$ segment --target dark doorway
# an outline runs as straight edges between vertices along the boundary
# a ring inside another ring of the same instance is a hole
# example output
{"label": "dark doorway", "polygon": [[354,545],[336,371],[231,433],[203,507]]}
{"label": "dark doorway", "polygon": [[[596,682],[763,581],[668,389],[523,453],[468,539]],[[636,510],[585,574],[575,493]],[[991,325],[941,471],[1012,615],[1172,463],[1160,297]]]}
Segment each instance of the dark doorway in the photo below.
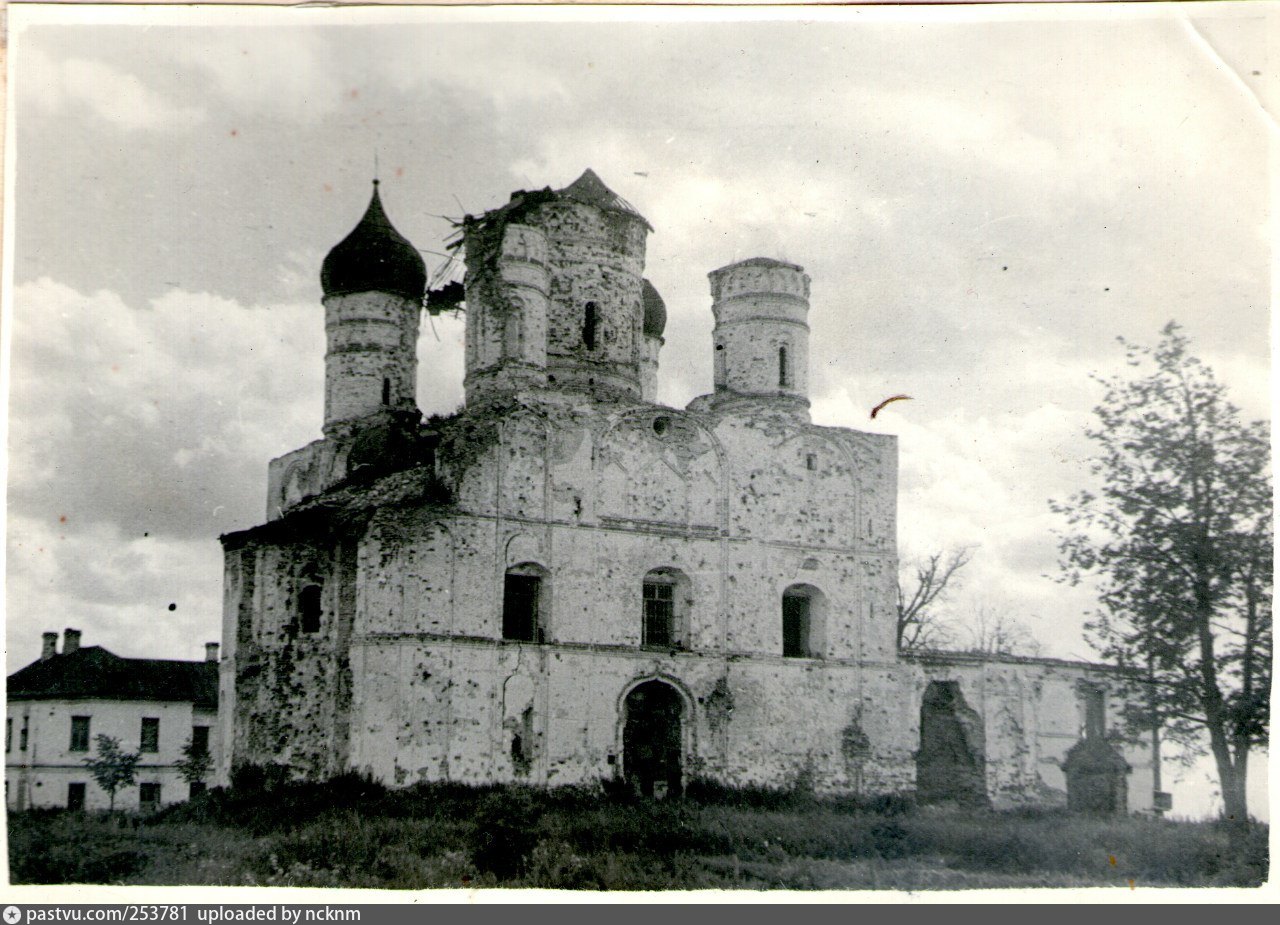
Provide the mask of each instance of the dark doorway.
{"label": "dark doorway", "polygon": [[965,703],[957,681],[935,681],[929,683],[922,702],[920,726],[920,748],[917,754],[917,798],[924,803],[952,802],[970,805],[986,805],[985,765],[981,752],[983,737],[981,717]]}
{"label": "dark doorway", "polygon": [[86,783],[69,783],[68,787],[67,808],[71,810],[83,810],[85,806],[86,790]]}
{"label": "dark doorway", "polygon": [[626,779],[631,788],[642,795],[652,797],[674,796],[682,791],[682,698],[672,686],[659,681],[648,681],[636,687],[625,700],[624,753],[623,757]]}

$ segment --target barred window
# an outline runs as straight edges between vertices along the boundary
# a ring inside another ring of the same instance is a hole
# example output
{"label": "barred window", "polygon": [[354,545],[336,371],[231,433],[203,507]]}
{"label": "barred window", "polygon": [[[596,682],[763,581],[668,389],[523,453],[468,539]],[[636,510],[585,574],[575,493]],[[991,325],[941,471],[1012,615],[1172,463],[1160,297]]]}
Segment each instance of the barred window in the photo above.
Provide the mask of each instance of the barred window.
{"label": "barred window", "polygon": [[89,748],[90,728],[90,716],[72,716],[71,720],[70,751],[77,752],[87,752]]}
{"label": "barred window", "polygon": [[643,620],[642,644],[648,646],[668,647],[674,644],[675,637],[674,616],[674,587],[673,583],[646,580],[643,585]]}

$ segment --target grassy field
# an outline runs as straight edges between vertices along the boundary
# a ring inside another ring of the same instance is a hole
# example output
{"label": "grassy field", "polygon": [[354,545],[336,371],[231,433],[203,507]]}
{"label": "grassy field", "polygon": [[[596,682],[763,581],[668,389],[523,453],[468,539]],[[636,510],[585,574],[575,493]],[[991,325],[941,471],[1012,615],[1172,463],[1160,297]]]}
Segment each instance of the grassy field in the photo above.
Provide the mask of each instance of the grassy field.
{"label": "grassy field", "polygon": [[1258,886],[1268,875],[1267,827],[1162,821],[1148,818],[1085,818],[1058,812],[997,812],[956,808],[915,808],[905,798],[863,802],[818,799],[801,793],[697,791],[685,799],[650,804],[592,790],[564,789],[556,791],[428,785],[393,791],[352,777],[321,785],[290,785],[261,790],[218,791],[146,818],[48,811],[9,815],[10,878],[17,883],[82,883],[331,886],[382,888],[533,887],[579,889],[895,889],[1113,886]]}

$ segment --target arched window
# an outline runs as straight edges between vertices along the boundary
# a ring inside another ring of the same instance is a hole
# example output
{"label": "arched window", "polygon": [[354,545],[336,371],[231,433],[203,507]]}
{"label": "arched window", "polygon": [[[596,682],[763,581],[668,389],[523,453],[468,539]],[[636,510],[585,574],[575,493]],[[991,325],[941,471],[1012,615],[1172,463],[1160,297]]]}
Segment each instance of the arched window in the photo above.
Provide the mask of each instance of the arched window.
{"label": "arched window", "polygon": [[689,582],[682,572],[673,568],[661,568],[652,570],[645,575],[642,585],[642,623],[641,642],[643,646],[658,648],[686,648],[688,639],[688,613],[690,601]]}
{"label": "arched window", "polygon": [[825,647],[826,597],[812,585],[793,585],[784,592],[782,599],[782,637],[784,657],[822,657]]}
{"label": "arched window", "polygon": [[301,589],[299,596],[299,614],[301,630],[305,633],[316,633],[320,631],[322,611],[322,589],[320,585],[314,584],[309,584]]}
{"label": "arched window", "polygon": [[503,639],[524,642],[544,642],[548,595],[545,569],[534,563],[522,563],[507,570],[504,583],[503,610]]}
{"label": "arched window", "polygon": [[786,346],[781,346],[778,351],[779,373],[779,378],[778,385],[781,387],[791,387],[791,374],[789,363],[788,350]]}
{"label": "arched window", "polygon": [[597,336],[598,314],[597,304],[593,301],[588,301],[585,306],[583,328],[583,343],[587,350],[592,351],[596,350]]}

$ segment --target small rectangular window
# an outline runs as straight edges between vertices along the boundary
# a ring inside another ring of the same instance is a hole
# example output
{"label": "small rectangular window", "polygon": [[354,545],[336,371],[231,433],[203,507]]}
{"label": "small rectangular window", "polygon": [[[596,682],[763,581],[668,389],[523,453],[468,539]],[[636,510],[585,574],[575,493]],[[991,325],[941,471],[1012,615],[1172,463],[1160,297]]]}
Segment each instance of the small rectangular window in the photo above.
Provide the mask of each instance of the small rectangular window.
{"label": "small rectangular window", "polygon": [[537,642],[539,596],[541,592],[541,579],[535,575],[507,574],[505,580],[503,610],[503,638],[507,640],[530,642]]}
{"label": "small rectangular window", "polygon": [[817,471],[817,455],[813,453],[806,454],[806,468],[810,471]]}
{"label": "small rectangular window", "polygon": [[146,753],[158,752],[160,718],[144,717],[141,722],[141,730],[139,751]]}
{"label": "small rectangular window", "polygon": [[66,805],[69,810],[83,810],[85,806],[86,790],[86,784],[82,782],[77,783],[68,783],[67,800]]}
{"label": "small rectangular window", "polygon": [[69,750],[75,752],[89,752],[90,722],[91,718],[87,716],[72,716],[71,721],[71,730]]}
{"label": "small rectangular window", "polygon": [[149,811],[157,809],[160,805],[161,793],[161,785],[158,783],[141,783],[139,787],[140,808],[144,811]]}
{"label": "small rectangular window", "polygon": [[647,646],[668,647],[674,644],[674,585],[661,582],[644,582],[643,587],[643,609],[642,644]]}
{"label": "small rectangular window", "polygon": [[192,741],[192,750],[194,754],[202,754],[208,752],[209,744],[210,727],[206,726],[193,726],[191,739]]}
{"label": "small rectangular window", "polygon": [[321,628],[321,622],[323,610],[322,589],[319,585],[309,584],[302,589],[299,595],[299,604],[301,628],[302,632],[310,634],[319,632]]}
{"label": "small rectangular window", "polygon": [[809,613],[809,598],[797,595],[788,595],[783,597],[783,657],[808,657],[810,653],[808,645]]}
{"label": "small rectangular window", "polygon": [[29,716],[23,716],[22,720],[22,724],[20,732],[20,750],[25,752],[28,748],[29,732]]}

